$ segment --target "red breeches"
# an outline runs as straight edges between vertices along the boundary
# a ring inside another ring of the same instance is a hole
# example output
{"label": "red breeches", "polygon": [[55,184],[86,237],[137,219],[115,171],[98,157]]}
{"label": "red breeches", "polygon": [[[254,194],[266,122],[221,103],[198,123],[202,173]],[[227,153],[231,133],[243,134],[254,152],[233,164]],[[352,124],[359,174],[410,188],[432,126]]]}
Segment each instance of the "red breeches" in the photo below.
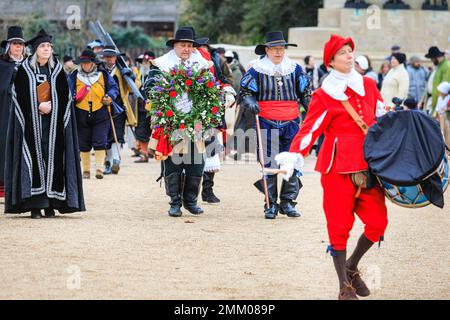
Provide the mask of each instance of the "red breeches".
{"label": "red breeches", "polygon": [[321,181],[324,192],[323,206],[327,221],[327,227],[329,236],[330,244],[334,250],[345,250],[349,236],[355,220],[355,213],[365,225],[364,235],[371,241],[376,243],[384,234],[388,223],[384,192],[379,185],[371,189],[363,189],[357,198],[354,197],[357,191],[352,182],[349,174],[340,174],[333,171],[333,168],[328,174],[322,174]]}

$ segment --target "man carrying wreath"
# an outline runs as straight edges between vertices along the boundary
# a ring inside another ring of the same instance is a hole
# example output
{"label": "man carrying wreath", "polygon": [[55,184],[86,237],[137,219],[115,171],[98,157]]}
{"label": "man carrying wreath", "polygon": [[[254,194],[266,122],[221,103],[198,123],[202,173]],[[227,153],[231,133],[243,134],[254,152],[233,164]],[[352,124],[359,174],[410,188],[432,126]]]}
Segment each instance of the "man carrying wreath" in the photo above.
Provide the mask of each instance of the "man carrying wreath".
{"label": "man carrying wreath", "polygon": [[[202,74],[209,74],[209,68],[213,65],[198,54],[193,54],[195,48],[200,46],[194,39],[192,30],[186,29],[180,29],[175,32],[175,37],[167,42],[167,46],[173,49],[163,56],[151,61],[152,65],[148,78],[144,86],[144,91],[149,97],[151,115],[152,115],[153,132],[149,147],[155,151],[155,158],[161,161],[162,178],[164,177],[166,192],[170,199],[169,216],[178,217],[182,215],[181,206],[193,214],[198,215],[203,213],[203,209],[197,205],[197,201],[205,163],[204,156],[205,149],[203,136],[194,140],[185,137],[181,142],[173,138],[177,131],[182,132],[204,132],[198,126],[203,127],[206,123],[198,122],[194,124],[187,120],[179,122],[180,117],[185,114],[188,119],[190,114],[198,112],[199,108],[186,92],[195,88],[199,88],[201,79],[197,81],[190,79],[184,81],[182,91],[178,84],[174,84],[173,77],[170,81],[170,76],[175,77],[179,74],[191,74],[203,69]],[[211,101],[210,111],[213,116],[219,112],[215,103]],[[203,84],[206,91],[216,85],[213,80]],[[209,105],[210,96],[205,94],[203,104]],[[178,129],[168,133],[176,125]],[[161,84],[168,84],[164,89]]]}

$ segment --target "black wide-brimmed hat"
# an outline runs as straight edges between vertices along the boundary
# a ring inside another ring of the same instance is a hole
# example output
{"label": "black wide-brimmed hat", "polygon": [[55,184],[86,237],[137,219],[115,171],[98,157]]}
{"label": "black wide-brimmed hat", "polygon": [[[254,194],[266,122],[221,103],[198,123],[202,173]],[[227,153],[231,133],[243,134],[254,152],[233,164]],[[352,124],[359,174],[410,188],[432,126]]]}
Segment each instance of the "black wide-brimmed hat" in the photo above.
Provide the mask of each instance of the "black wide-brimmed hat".
{"label": "black wide-brimmed hat", "polygon": [[26,42],[26,45],[30,45],[34,48],[37,48],[40,44],[45,43],[47,42],[52,43],[52,36],[47,33],[44,29],[41,29],[35,37],[31,39]]}
{"label": "black wide-brimmed hat", "polygon": [[115,57],[121,56],[125,56],[125,54],[120,52],[116,50],[115,46],[110,45],[106,45],[102,51],[98,53],[98,55],[105,56],[117,56]]}
{"label": "black wide-brimmed hat", "polygon": [[431,46],[433,47],[430,47],[428,53],[424,56],[429,59],[441,57],[445,55],[445,53],[439,50],[439,48],[435,46]]}
{"label": "black wide-brimmed hat", "polygon": [[196,38],[196,42],[200,45],[198,46],[209,46],[209,38],[207,37],[199,37],[201,38]]}
{"label": "black wide-brimmed hat", "polygon": [[166,44],[169,47],[173,47],[175,43],[180,42],[192,42],[194,47],[200,47],[199,43],[195,40],[194,35],[192,29],[186,28],[181,28],[176,31],[175,36],[174,38],[167,41]]}
{"label": "black wide-brimmed hat", "polygon": [[98,63],[97,58],[96,60],[96,55],[93,51],[89,49],[85,49],[77,59],[75,62],[75,64],[80,65],[78,64],[89,62]]}
{"label": "black wide-brimmed hat", "polygon": [[23,32],[21,27],[17,26],[12,26],[8,28],[8,30],[7,39],[2,41],[1,43],[1,47],[4,48],[6,48],[8,42],[14,41],[18,41],[25,43],[26,42],[23,38]]}
{"label": "black wide-brimmed hat", "polygon": [[285,46],[290,46],[297,47],[297,45],[288,43],[285,41],[283,33],[280,31],[272,31],[267,33],[266,34],[266,43],[257,45],[255,49],[255,53],[258,55],[264,55],[266,54],[265,49],[266,47]]}

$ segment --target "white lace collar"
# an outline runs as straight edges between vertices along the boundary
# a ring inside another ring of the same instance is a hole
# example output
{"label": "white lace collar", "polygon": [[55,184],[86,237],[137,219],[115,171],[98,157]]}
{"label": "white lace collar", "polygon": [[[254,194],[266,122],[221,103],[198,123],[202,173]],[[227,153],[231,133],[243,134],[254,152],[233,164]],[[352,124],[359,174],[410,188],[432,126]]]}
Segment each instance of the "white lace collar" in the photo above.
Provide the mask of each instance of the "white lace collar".
{"label": "white lace collar", "polygon": [[[152,61],[153,64],[163,71],[168,71],[174,67],[180,65],[182,61],[176,54],[173,49],[164,55]],[[211,65],[205,58],[203,58],[199,52],[195,50],[191,55],[188,60],[184,62],[186,66],[192,67],[196,65],[200,68],[205,68],[209,69]]]}
{"label": "white lace collar", "polygon": [[101,72],[99,72],[96,66],[95,66],[93,70],[89,73],[84,72],[80,65],[78,68],[77,79],[79,80],[88,86],[91,86],[98,81],[101,75]]}
{"label": "white lace collar", "polygon": [[279,65],[275,65],[267,56],[259,60],[254,63],[253,68],[258,72],[266,75],[273,76],[278,75],[285,76],[295,71],[297,64],[289,58],[285,56],[283,60]]}
{"label": "white lace collar", "polygon": [[348,87],[354,91],[361,96],[365,96],[365,92],[364,85],[363,76],[358,73],[354,68],[350,73],[346,74],[333,70],[330,73],[324,80],[322,84],[322,89],[331,97],[336,100],[343,101],[348,100],[348,97],[345,93]]}

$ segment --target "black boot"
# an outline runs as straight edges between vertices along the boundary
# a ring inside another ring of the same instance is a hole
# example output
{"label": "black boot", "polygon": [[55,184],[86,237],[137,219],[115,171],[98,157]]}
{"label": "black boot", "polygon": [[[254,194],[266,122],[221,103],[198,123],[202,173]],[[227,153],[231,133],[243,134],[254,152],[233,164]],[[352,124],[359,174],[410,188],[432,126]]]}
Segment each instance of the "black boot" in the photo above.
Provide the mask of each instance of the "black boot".
{"label": "black boot", "polygon": [[219,203],[220,199],[216,197],[216,196],[213,191],[215,173],[213,172],[204,172],[203,176],[202,187],[202,200],[209,203]]}
{"label": "black boot", "polygon": [[181,174],[176,172],[164,177],[165,183],[166,193],[170,198],[170,208],[168,214],[173,217],[179,217],[182,215],[181,206],[181,185],[182,187],[181,178]]}
{"label": "black boot", "polygon": [[302,215],[295,208],[296,203],[295,201],[298,196],[300,188],[302,187],[302,185],[299,178],[294,175],[287,181],[283,179],[280,194],[280,213],[285,214],[289,217],[299,217]]}
{"label": "black boot", "polygon": [[31,218],[34,219],[38,219],[42,218],[41,210],[39,209],[35,209],[31,210]]}
{"label": "black boot", "polygon": [[44,210],[45,214],[45,217],[50,218],[54,218],[55,216],[55,212],[52,208],[48,208]]}
{"label": "black boot", "polygon": [[268,219],[275,219],[278,213],[279,208],[277,202],[278,193],[277,188],[277,175],[268,175],[266,178],[268,191],[269,199],[270,203],[268,208],[266,203],[265,207],[265,218]]}
{"label": "black boot", "polygon": [[197,215],[201,214],[204,212],[197,204],[198,195],[200,190],[200,186],[202,177],[190,176],[185,175],[184,179],[183,196],[183,206],[191,213]]}

